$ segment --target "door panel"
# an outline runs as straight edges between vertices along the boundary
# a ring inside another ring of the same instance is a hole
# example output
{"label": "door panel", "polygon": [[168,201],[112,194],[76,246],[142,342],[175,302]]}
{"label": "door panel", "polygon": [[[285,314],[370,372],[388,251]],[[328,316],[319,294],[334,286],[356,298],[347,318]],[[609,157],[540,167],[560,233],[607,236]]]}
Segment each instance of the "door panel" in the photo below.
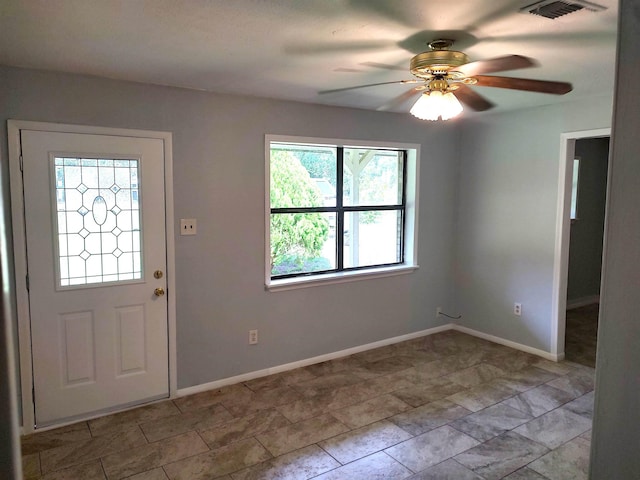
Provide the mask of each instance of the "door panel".
{"label": "door panel", "polygon": [[166,287],[166,277],[155,279],[152,272],[166,270],[166,249],[164,197],[164,143],[159,139],[22,130],[22,142],[26,239],[29,283],[36,426],[41,426],[105,410],[168,396],[168,341],[166,296],[155,295],[153,290]]}
{"label": "door panel", "polygon": [[118,335],[118,348],[117,357],[119,360],[119,366],[118,375],[120,376],[143,372],[146,370],[146,358],[145,309],[143,305],[116,308],[116,312]]}
{"label": "door panel", "polygon": [[63,386],[70,386],[95,381],[95,375],[94,318],[92,312],[58,314],[60,338],[60,363],[62,367]]}

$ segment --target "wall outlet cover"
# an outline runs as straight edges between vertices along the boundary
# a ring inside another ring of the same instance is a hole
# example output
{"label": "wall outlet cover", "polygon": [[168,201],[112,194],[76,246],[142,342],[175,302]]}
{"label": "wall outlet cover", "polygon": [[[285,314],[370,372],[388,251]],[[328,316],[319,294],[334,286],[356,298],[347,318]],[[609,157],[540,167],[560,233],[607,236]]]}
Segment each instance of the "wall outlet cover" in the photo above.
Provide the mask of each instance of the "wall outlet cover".
{"label": "wall outlet cover", "polygon": [[197,235],[197,221],[193,217],[189,219],[180,219],[180,235]]}

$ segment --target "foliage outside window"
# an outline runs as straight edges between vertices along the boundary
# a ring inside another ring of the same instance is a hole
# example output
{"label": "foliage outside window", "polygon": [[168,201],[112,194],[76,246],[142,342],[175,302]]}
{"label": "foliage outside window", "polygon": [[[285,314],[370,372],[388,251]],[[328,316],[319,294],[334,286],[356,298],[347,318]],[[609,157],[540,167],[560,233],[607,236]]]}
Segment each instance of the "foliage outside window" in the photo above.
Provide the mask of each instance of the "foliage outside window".
{"label": "foliage outside window", "polygon": [[404,227],[406,212],[406,181],[407,155],[405,150],[381,148],[347,147],[334,145],[275,142],[271,141],[269,156],[269,237],[270,273],[272,279],[336,272],[402,264],[404,260]]}

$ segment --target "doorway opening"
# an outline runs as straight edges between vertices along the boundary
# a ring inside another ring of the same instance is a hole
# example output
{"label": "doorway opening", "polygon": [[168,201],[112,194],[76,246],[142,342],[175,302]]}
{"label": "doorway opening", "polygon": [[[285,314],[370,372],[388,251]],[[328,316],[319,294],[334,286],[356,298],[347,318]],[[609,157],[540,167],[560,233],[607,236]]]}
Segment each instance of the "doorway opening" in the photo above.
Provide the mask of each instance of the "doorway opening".
{"label": "doorway opening", "polygon": [[562,134],[558,200],[558,217],[554,273],[553,331],[552,348],[559,359],[565,358],[595,368],[595,360],[604,228],[606,212],[606,200],[610,128]]}
{"label": "doorway opening", "polygon": [[577,139],[575,143],[575,157],[574,161],[568,267],[565,348],[565,359],[595,368],[598,317],[603,245],[609,146],[609,137]]}

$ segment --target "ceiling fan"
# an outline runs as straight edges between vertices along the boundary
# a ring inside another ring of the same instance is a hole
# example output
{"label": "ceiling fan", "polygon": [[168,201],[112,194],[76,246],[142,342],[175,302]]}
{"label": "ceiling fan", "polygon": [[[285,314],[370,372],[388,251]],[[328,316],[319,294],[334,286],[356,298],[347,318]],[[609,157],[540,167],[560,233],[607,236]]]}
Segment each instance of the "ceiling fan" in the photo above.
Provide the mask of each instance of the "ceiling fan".
{"label": "ceiling fan", "polygon": [[[563,95],[571,91],[572,87],[571,83],[520,78],[483,75],[489,73],[533,67],[537,62],[527,57],[516,55],[510,55],[472,62],[465,53],[449,49],[455,41],[447,39],[440,39],[429,42],[430,50],[416,55],[410,61],[410,72],[416,77],[412,79],[370,84],[322,91],[319,94],[327,94],[374,86],[390,84],[415,84],[416,86],[394,98],[377,110],[390,110],[401,105],[416,94],[422,93],[409,112],[421,119],[435,120],[439,118],[446,120],[455,116],[462,112],[461,102],[475,111],[486,111],[495,105],[469,87],[473,85]],[[371,66],[383,66],[372,62]]]}

